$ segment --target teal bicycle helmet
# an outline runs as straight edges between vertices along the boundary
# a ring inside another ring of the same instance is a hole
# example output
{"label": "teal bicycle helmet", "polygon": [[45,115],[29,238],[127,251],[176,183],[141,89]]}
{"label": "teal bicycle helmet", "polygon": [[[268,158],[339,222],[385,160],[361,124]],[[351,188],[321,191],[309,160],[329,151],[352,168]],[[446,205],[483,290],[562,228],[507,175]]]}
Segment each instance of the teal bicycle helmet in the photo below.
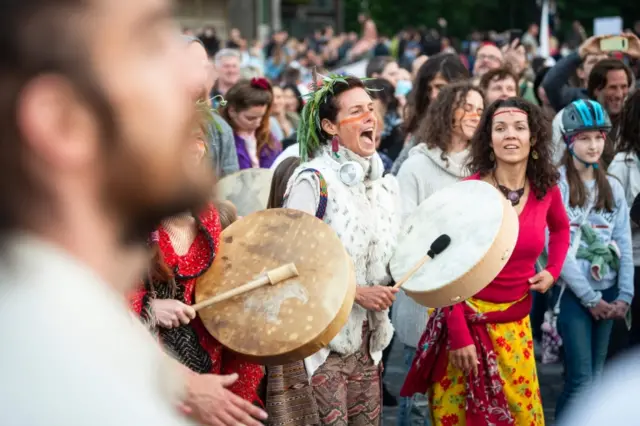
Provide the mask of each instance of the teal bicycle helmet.
{"label": "teal bicycle helmet", "polygon": [[576,158],[587,166],[591,166],[597,169],[597,163],[588,163],[577,157],[573,151],[572,147],[572,143],[575,136],[580,133],[590,131],[600,131],[606,134],[611,130],[612,124],[608,115],[600,103],[592,100],[576,100],[563,109],[562,116],[562,132],[564,140],[570,153]]}

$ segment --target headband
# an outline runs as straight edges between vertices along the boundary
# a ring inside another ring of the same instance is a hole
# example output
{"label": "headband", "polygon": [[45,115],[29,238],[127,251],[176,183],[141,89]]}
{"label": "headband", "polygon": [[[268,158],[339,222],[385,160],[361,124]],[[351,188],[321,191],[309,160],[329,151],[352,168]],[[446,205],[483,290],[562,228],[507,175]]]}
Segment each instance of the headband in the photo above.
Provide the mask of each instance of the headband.
{"label": "headband", "polygon": [[508,110],[499,111],[493,114],[493,116],[494,118],[499,115],[508,113],[511,114],[523,114],[528,117],[528,113],[523,110],[519,109],[506,109]]}

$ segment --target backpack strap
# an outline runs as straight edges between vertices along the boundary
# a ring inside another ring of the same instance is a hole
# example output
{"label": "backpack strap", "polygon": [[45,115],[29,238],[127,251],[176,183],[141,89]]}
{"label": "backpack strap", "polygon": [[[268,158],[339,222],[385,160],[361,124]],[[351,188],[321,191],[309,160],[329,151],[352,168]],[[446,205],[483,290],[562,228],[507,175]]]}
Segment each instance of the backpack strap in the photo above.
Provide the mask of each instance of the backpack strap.
{"label": "backpack strap", "polygon": [[[328,187],[326,182],[322,175],[318,170],[312,168],[308,168],[301,171],[300,174],[306,172],[310,172],[314,174],[318,179],[320,188],[319,201],[315,214],[318,219],[323,220],[326,212],[327,207],[328,195]],[[289,194],[287,193],[284,198],[285,203],[289,195]]]}
{"label": "backpack strap", "polygon": [[315,215],[318,219],[323,220],[326,212],[328,197],[328,189],[327,184],[321,173],[317,169],[308,168],[302,171],[305,172],[312,172],[317,177],[319,181],[320,189],[319,201],[317,209]]}

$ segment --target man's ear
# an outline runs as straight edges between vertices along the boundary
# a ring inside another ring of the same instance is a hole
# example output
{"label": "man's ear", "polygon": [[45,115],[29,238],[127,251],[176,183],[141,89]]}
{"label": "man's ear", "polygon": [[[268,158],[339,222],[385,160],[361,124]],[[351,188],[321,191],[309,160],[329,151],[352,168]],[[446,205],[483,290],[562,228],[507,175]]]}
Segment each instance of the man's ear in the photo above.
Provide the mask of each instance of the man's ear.
{"label": "man's ear", "polygon": [[336,135],[338,132],[337,125],[336,125],[329,120],[327,119],[323,119],[321,123],[322,130],[328,134],[332,136]]}

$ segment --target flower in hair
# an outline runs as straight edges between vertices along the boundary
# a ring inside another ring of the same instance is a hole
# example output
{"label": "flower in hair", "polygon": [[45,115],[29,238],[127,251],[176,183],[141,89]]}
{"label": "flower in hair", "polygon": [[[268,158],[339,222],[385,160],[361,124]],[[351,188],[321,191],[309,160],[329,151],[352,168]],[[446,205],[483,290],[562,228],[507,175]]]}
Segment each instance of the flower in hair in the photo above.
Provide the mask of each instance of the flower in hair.
{"label": "flower in hair", "polygon": [[324,83],[324,81],[323,79],[319,79],[315,84],[312,82],[307,85],[308,90],[311,91],[315,91],[322,87]]}
{"label": "flower in hair", "polygon": [[265,90],[271,90],[271,85],[266,78],[252,78],[250,82],[251,87],[258,89]]}

